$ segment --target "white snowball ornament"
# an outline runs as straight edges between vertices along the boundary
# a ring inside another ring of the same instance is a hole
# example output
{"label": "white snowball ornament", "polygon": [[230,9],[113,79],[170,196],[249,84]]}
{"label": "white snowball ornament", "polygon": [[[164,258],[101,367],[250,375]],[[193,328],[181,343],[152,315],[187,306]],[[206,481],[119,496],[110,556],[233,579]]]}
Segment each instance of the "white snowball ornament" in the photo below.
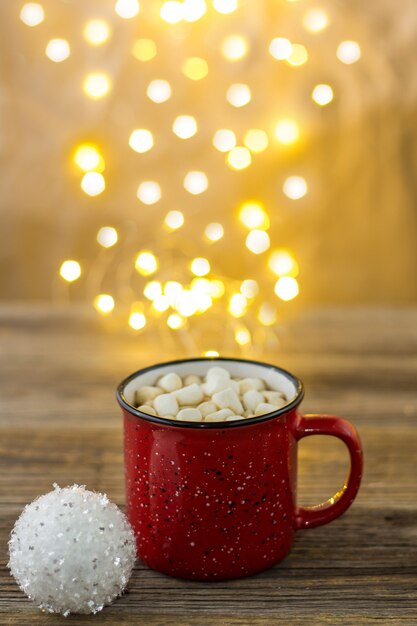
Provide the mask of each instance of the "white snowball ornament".
{"label": "white snowball ornament", "polygon": [[9,543],[10,559],[8,565],[13,575],[23,592],[43,609],[51,613],[60,613],[66,616],[72,613],[95,613],[101,610],[123,592],[129,580],[136,558],[136,548],[133,530],[123,512],[103,494],[88,491],[82,486],[75,485],[62,489],[54,483],[54,490],[36,499],[24,509],[14,526]]}

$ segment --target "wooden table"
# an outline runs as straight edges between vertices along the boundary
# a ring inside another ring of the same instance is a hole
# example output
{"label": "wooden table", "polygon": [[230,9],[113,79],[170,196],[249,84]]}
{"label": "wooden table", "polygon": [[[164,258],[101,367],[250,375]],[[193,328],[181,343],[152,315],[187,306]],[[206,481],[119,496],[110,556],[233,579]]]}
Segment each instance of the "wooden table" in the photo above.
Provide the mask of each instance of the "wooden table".
{"label": "wooden table", "polygon": [[[164,577],[138,563],[125,596],[94,617],[44,615],[26,599],[8,573],[6,547],[9,532],[25,504],[38,495],[49,491],[54,481],[63,486],[77,482],[108,493],[110,498],[123,506],[124,498],[120,413],[114,398],[115,385],[124,375],[146,364],[180,356],[172,343],[165,349],[150,339],[106,331],[98,320],[82,310],[48,309],[26,305],[0,308],[0,435],[1,577],[0,624],[85,624],[89,623],[166,625],[339,624],[417,624],[417,309],[324,310],[307,312],[282,326],[279,351],[256,355],[290,369],[302,377],[306,385],[305,411],[339,413],[355,423],[361,435],[365,453],[365,473],[361,491],[352,508],[340,519],[327,526],[299,533],[292,553],[277,567],[256,577],[228,583],[207,584],[186,582]],[[342,445],[334,438],[314,437],[299,443],[300,503],[316,504],[339,488],[346,472],[347,455]]]}

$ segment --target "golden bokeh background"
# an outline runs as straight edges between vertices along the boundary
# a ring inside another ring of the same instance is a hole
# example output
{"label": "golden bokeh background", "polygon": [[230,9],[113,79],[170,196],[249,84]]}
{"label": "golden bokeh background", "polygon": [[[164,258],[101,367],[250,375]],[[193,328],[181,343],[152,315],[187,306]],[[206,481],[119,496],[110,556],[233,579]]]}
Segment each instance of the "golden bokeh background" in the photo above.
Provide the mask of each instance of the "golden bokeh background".
{"label": "golden bokeh background", "polygon": [[0,71],[1,236],[0,275],[2,299],[89,303],[103,314],[119,314],[138,333],[153,320],[174,330],[195,323],[189,318],[234,318],[236,343],[243,345],[252,337],[254,325],[272,326],[285,312],[320,305],[347,305],[415,302],[417,298],[416,174],[417,144],[415,60],[417,48],[417,6],[413,0],[329,1],[295,0],[187,0],[181,1],[113,0],[18,2],[6,0],[0,4]]}

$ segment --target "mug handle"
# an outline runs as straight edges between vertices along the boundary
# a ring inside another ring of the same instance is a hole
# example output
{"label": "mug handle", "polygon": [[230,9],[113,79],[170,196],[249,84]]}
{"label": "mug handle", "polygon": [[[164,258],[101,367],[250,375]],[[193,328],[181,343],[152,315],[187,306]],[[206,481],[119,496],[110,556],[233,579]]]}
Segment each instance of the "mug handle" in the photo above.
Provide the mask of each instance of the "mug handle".
{"label": "mug handle", "polygon": [[326,524],[337,518],[349,508],[358,492],[363,472],[363,453],[360,438],[354,426],[346,420],[336,416],[314,415],[298,416],[293,432],[294,436],[297,441],[305,437],[316,435],[330,435],[338,438],[346,444],[350,455],[350,470],[349,475],[342,489],[324,503],[314,506],[297,508],[295,515],[295,529],[311,528]]}

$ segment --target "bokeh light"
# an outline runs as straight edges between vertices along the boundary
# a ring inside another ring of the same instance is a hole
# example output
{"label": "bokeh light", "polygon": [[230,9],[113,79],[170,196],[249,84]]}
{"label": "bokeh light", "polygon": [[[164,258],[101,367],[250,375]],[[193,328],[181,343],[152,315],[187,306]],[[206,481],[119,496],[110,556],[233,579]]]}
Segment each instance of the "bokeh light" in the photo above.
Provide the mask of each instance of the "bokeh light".
{"label": "bokeh light", "polygon": [[[238,7],[238,0],[213,0],[213,6],[216,11],[222,14],[228,14],[234,12]],[[219,355],[216,353],[217,357]]]}
{"label": "bokeh light", "polygon": [[45,49],[45,53],[48,58],[55,63],[59,63],[67,59],[70,55],[70,46],[67,40],[65,39],[56,38],[49,41]]}
{"label": "bokeh light", "polygon": [[67,282],[72,282],[78,279],[81,275],[81,267],[78,261],[72,260],[65,260],[62,264],[59,271],[60,276]]}
{"label": "bokeh light", "polygon": [[173,313],[168,316],[167,321],[167,325],[172,329],[177,330],[184,327],[186,323],[186,320],[178,314],[177,313]]}
{"label": "bokeh light", "polygon": [[81,144],[76,148],[73,159],[75,164],[82,170],[85,172],[92,171],[97,171],[102,172],[105,167],[105,162],[97,147],[93,144]]}
{"label": "bokeh light", "polygon": [[183,0],[182,5],[183,19],[188,22],[194,22],[201,18],[205,14],[207,10],[207,6],[205,0]]}
{"label": "bokeh light", "polygon": [[95,72],[87,75],[84,81],[83,85],[83,89],[87,96],[93,99],[99,99],[105,96],[109,92],[111,84],[108,76],[103,72]]}
{"label": "bokeh light", "polygon": [[289,275],[294,277],[298,275],[298,264],[292,252],[286,249],[278,249],[272,251],[268,259],[268,265],[271,270],[278,276],[282,276]]}
{"label": "bokeh light", "polygon": [[118,235],[117,230],[113,227],[105,226],[100,228],[97,234],[97,240],[100,245],[105,248],[109,248],[113,246],[117,243],[118,239]]}
{"label": "bokeh light", "polygon": [[235,340],[238,345],[243,346],[250,344],[251,340],[251,335],[249,331],[246,327],[242,326],[239,326],[239,327],[235,329],[234,336]]}
{"label": "bokeh light", "polygon": [[333,99],[333,90],[331,86],[327,84],[319,84],[314,87],[312,94],[312,98],[314,102],[321,106],[324,106],[330,103]]}
{"label": "bokeh light", "polygon": [[277,308],[269,303],[265,302],[260,305],[258,312],[257,318],[260,323],[265,326],[272,326],[277,320],[278,315]]}
{"label": "bokeh light", "polygon": [[291,43],[288,39],[279,37],[280,38],[275,38],[270,42],[269,49],[271,56],[278,60],[287,60],[291,55],[293,51],[293,47]]}
{"label": "bokeh light", "polygon": [[211,242],[215,242],[221,240],[224,235],[224,229],[222,224],[214,222],[215,223],[210,223],[206,226],[205,231],[205,237]]}
{"label": "bokeh light", "polygon": [[165,217],[164,224],[167,229],[172,231],[177,230],[182,227],[185,221],[184,215],[181,211],[175,210],[171,210],[173,211],[169,211]]}
{"label": "bokeh light", "polygon": [[243,107],[248,104],[251,100],[251,91],[248,85],[241,83],[235,83],[230,86],[227,91],[226,98],[229,103],[233,106],[237,108]]}
{"label": "bokeh light", "polygon": [[104,191],[106,186],[104,177],[101,173],[94,171],[90,171],[85,173],[81,181],[81,187],[84,192],[88,195],[93,197],[99,195]]}
{"label": "bokeh light", "polygon": [[210,271],[210,264],[208,259],[202,257],[198,257],[193,259],[190,265],[191,272],[195,275],[200,277],[207,275]]}
{"label": "bokeh light", "polygon": [[238,61],[244,57],[247,53],[249,48],[247,39],[240,35],[228,35],[223,41],[221,45],[221,50],[222,54],[226,60],[234,62],[234,61]]}
{"label": "bokeh light", "polygon": [[146,129],[135,129],[131,134],[129,140],[129,145],[135,152],[140,153],[144,153],[148,151],[153,147],[154,143],[153,136],[150,130]]}
{"label": "bokeh light", "polygon": [[241,170],[246,168],[251,165],[252,160],[250,151],[245,147],[240,146],[236,146],[228,153],[227,158],[227,162],[230,167],[235,170]]}
{"label": "bokeh light", "polygon": [[323,9],[317,8],[312,8],[305,13],[303,17],[303,25],[305,29],[312,33],[317,33],[323,31],[329,24],[329,19],[327,13]]}
{"label": "bokeh light", "polygon": [[146,38],[140,38],[135,41],[132,46],[131,50],[132,54],[136,59],[140,61],[145,62],[152,60],[157,54],[157,47],[155,43],[152,39]]}
{"label": "bokeh light", "polygon": [[240,288],[240,292],[248,299],[253,298],[257,296],[259,292],[259,285],[257,281],[253,279],[245,279],[241,284]]}
{"label": "bokeh light", "polygon": [[239,212],[239,218],[243,225],[250,229],[255,229],[259,228],[266,229],[269,227],[269,219],[267,214],[262,204],[258,202],[246,202],[241,205]]}
{"label": "bokeh light", "polygon": [[168,0],[162,4],[160,11],[160,15],[161,19],[170,24],[175,24],[179,22],[183,19],[183,3],[175,0]]}
{"label": "bokeh light", "polygon": [[140,10],[140,6],[138,0],[117,0],[115,7],[115,10],[118,15],[124,19],[130,19],[134,17],[138,14]]}
{"label": "bokeh light", "polygon": [[284,181],[283,190],[284,194],[289,198],[293,200],[298,200],[305,196],[307,192],[307,182],[303,177],[299,176],[290,176]]}
{"label": "bokeh light", "polygon": [[92,45],[96,46],[101,45],[109,39],[111,32],[108,22],[102,19],[92,19],[87,22],[84,28],[83,34],[86,41]]}
{"label": "bokeh light", "polygon": [[185,76],[190,79],[196,81],[200,80],[206,77],[209,71],[208,64],[206,60],[200,57],[192,57],[187,59],[186,59],[182,66],[182,71]]}
{"label": "bokeh light", "polygon": [[162,294],[162,286],[160,282],[158,281],[151,281],[146,284],[144,289],[143,291],[144,295],[148,300],[153,301],[154,299]]}
{"label": "bokeh light", "polygon": [[143,312],[132,312],[129,318],[129,322],[128,322],[130,327],[135,330],[140,330],[144,328],[145,327],[147,322],[146,317]]}
{"label": "bokeh light", "polygon": [[147,95],[149,99],[156,103],[162,103],[168,100],[171,96],[171,87],[168,81],[161,79],[158,79],[151,81],[147,88]]}
{"label": "bokeh light", "polygon": [[250,129],[245,133],[244,140],[245,145],[250,151],[254,153],[258,153],[262,152],[268,148],[269,142],[268,135],[264,130],[260,129]]}
{"label": "bokeh light", "polygon": [[143,203],[147,205],[151,205],[157,203],[161,198],[162,194],[160,186],[157,182],[153,181],[144,181],[138,186],[137,193],[137,198]]}
{"label": "bokeh light", "polygon": [[267,232],[259,229],[256,229],[249,232],[246,238],[246,246],[252,253],[256,254],[260,254],[266,251],[270,246],[270,240],[269,236]]}
{"label": "bokeh light", "polygon": [[198,195],[206,191],[208,187],[208,179],[205,173],[201,171],[191,171],[186,174],[183,184],[185,189],[191,194],[194,195]]}
{"label": "bokeh light", "polygon": [[308,51],[304,45],[295,43],[296,44],[292,44],[292,50],[290,55],[287,59],[287,62],[291,65],[295,67],[301,66],[305,64],[308,60]]}
{"label": "bokeh light", "polygon": [[227,152],[236,146],[236,137],[235,133],[231,130],[227,129],[219,129],[215,134],[213,138],[213,144],[216,149],[221,152]]}
{"label": "bokeh light", "polygon": [[158,268],[158,261],[155,255],[150,251],[140,251],[137,256],[135,262],[135,267],[138,272],[143,275],[146,276],[153,274]]}
{"label": "bokeh light", "polygon": [[361,50],[360,45],[355,41],[351,40],[347,40],[340,43],[337,49],[336,55],[339,60],[345,64],[349,65],[354,63],[358,61],[361,57]]}
{"label": "bokeh light", "polygon": [[281,300],[288,301],[293,299],[297,296],[299,292],[299,288],[297,280],[293,277],[285,276],[279,278],[276,283],[274,289],[275,293]]}
{"label": "bokeh light", "polygon": [[105,315],[110,313],[114,310],[115,304],[114,298],[108,294],[99,294],[93,301],[94,306],[98,312]]}
{"label": "bokeh light", "polygon": [[34,27],[40,24],[44,21],[45,16],[43,6],[38,3],[27,3],[22,6],[20,13],[20,18],[23,23],[30,27]]}
{"label": "bokeh light", "polygon": [[300,134],[299,126],[295,120],[287,118],[278,121],[275,127],[274,132],[276,138],[281,144],[286,145],[290,145],[298,141]]}
{"label": "bokeh light", "polygon": [[176,136],[182,139],[186,139],[190,138],[196,134],[198,129],[197,123],[194,117],[190,115],[179,115],[174,121],[172,128],[173,131]]}
{"label": "bokeh light", "polygon": [[243,294],[239,293],[234,293],[230,298],[228,308],[229,313],[234,317],[238,318],[243,316],[246,312],[247,308],[247,298]]}

